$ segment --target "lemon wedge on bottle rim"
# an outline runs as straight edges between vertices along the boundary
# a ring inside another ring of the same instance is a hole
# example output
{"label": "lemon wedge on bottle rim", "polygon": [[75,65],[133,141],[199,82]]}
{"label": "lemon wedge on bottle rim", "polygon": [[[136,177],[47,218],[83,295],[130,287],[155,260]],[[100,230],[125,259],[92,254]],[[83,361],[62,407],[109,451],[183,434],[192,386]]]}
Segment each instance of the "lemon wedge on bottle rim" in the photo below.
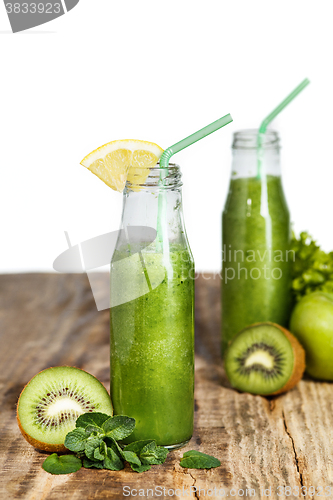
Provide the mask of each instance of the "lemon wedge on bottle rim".
{"label": "lemon wedge on bottle rim", "polygon": [[149,174],[150,168],[154,167],[163,153],[163,149],[154,143],[138,140],[132,140],[119,140],[110,142],[93,151],[82,160],[81,164],[102,180],[106,184],[113,189],[122,193],[127,180],[131,183],[133,190],[139,190],[141,185],[145,182]]}

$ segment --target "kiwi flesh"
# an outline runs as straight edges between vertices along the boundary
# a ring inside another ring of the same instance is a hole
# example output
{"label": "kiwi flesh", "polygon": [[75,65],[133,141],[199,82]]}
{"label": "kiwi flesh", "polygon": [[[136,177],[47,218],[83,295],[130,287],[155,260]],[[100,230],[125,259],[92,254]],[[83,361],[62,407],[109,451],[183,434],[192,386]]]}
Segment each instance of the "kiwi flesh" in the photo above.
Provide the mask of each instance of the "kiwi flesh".
{"label": "kiwi flesh", "polygon": [[112,416],[113,410],[110,397],[104,386],[92,375],[78,368],[65,366],[47,368],[33,377],[23,390],[19,398],[17,409],[17,418],[19,427],[26,440],[35,447],[41,450],[56,452],[61,451],[66,451],[64,444],[66,434],[75,428],[76,419],[81,414],[89,412],[101,412]]}
{"label": "kiwi flesh", "polygon": [[262,395],[276,395],[287,391],[294,387],[302,377],[305,369],[305,352],[298,340],[286,329],[274,323],[267,322],[252,325],[241,331],[231,342],[226,352],[225,359],[225,368],[228,379],[233,387],[243,392]]}

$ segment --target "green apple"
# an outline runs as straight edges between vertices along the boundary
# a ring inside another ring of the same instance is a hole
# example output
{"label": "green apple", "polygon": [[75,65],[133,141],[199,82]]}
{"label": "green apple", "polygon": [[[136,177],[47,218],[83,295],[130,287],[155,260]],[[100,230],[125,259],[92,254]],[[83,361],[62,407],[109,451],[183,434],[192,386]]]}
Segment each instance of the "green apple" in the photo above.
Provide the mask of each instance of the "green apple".
{"label": "green apple", "polygon": [[333,380],[333,293],[315,292],[304,296],[297,304],[292,312],[290,324],[290,330],[298,339],[306,351],[306,372],[313,378],[325,380]]}

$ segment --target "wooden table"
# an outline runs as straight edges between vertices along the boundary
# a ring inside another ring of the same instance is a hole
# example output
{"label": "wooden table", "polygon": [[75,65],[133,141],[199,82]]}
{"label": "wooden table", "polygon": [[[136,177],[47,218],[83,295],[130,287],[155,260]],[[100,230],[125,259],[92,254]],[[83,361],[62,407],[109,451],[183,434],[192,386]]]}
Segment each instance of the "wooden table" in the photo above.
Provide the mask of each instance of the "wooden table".
{"label": "wooden table", "polygon": [[[127,468],[120,472],[82,469],[74,474],[63,476],[52,476],[42,470],[41,465],[47,455],[34,449],[23,439],[16,424],[15,409],[18,397],[26,382],[38,372],[50,366],[71,365],[82,368],[93,374],[109,388],[109,357],[108,310],[97,312],[86,275],[36,274],[0,275],[0,331],[1,339],[0,358],[1,374],[0,387],[1,415],[0,419],[1,459],[0,498],[39,500],[118,499],[125,498],[124,492],[133,490],[129,498],[182,498],[223,498],[222,494],[235,498],[253,497],[258,498],[288,498],[289,490],[282,489],[288,485],[293,493],[312,486],[316,488],[316,494],[328,498],[329,486],[333,498],[333,385],[304,380],[293,390],[282,396],[271,398],[241,394],[231,389],[226,379],[220,359],[219,336],[220,324],[219,279],[211,275],[199,276],[196,282],[196,348],[195,433],[189,444],[182,450],[170,453],[165,464],[153,467],[146,473],[138,474]],[[183,451],[196,449],[220,458],[222,466],[208,471],[181,468],[178,463]],[[154,495],[147,493],[147,489],[153,489]]]}

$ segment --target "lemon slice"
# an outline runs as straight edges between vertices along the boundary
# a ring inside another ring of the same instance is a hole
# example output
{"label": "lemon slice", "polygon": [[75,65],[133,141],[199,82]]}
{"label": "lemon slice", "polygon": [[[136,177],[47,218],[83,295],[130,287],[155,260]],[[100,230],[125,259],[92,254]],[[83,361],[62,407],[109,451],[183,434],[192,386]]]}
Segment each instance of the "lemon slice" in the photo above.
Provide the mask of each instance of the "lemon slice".
{"label": "lemon slice", "polygon": [[144,183],[148,177],[150,168],[154,167],[163,153],[163,149],[156,144],[150,142],[137,140],[118,140],[106,144],[93,151],[84,158],[81,163],[106,184],[113,189],[117,191],[122,192],[128,179],[132,185],[132,189],[136,190],[140,189],[139,185]]}

